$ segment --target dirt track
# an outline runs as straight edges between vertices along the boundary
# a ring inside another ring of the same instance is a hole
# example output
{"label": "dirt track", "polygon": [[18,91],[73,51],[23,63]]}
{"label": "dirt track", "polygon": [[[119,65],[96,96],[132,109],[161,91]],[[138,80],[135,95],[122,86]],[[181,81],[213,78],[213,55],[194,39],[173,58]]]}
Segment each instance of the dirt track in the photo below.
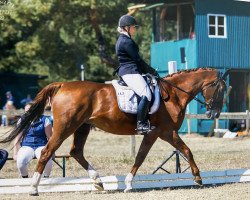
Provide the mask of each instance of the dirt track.
{"label": "dirt track", "polygon": [[51,193],[45,194],[41,193],[39,197],[31,197],[26,194],[18,195],[0,195],[0,199],[5,200],[11,200],[9,199],[18,200],[22,199],[33,200],[41,200],[39,199],[48,200],[52,199],[55,200],[67,199],[78,200],[137,200],[141,199],[152,200],[161,200],[165,199],[174,200],[248,200],[250,197],[250,183],[242,184],[230,184],[218,186],[210,187],[205,187],[197,189],[198,188],[174,189],[153,190],[145,191],[141,191],[130,193],[117,192],[107,193],[86,193],[82,192],[70,193]]}

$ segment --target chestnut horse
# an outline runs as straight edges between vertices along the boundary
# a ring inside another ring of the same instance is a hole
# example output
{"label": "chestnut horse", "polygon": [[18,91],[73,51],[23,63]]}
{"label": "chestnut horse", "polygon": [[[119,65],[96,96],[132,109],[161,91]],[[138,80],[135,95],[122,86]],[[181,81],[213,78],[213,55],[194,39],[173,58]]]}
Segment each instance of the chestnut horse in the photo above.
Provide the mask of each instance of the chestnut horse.
{"label": "chestnut horse", "polygon": [[[2,143],[12,141],[19,133],[28,128],[33,121],[39,118],[44,111],[44,107],[49,100],[51,102],[54,121],[53,134],[43,150],[32,179],[31,195],[38,195],[38,186],[44,169],[47,162],[54,153],[60,146],[66,138],[73,134],[74,138],[70,153],[84,169],[88,171],[89,177],[94,180],[94,185],[98,190],[102,190],[103,186],[98,173],[88,162],[85,158],[83,151],[86,140],[89,135],[91,124],[107,132],[120,135],[132,135],[136,134],[136,115],[121,112],[118,106],[115,90],[112,85],[97,83],[86,81],[77,81],[75,82],[59,82],[50,84],[40,91],[29,111],[25,113],[22,122],[10,133],[8,137],[0,141]],[[228,71],[222,76],[217,70],[209,68],[199,68],[190,70],[184,70],[166,77],[157,79],[161,89],[162,97],[158,111],[154,114],[150,115],[150,122],[157,127],[149,134],[144,136],[133,166],[125,181],[127,191],[132,189],[132,181],[138,169],[141,165],[155,141],[159,138],[169,143],[183,154],[188,159],[195,181],[198,185],[202,185],[202,182],[199,170],[193,158],[191,151],[178,135],[178,131],[183,121],[187,104],[194,98],[207,106],[207,116],[210,118],[218,117],[221,111],[224,91],[226,87],[225,81]],[[200,91],[203,95],[205,102],[200,101],[195,97]]]}

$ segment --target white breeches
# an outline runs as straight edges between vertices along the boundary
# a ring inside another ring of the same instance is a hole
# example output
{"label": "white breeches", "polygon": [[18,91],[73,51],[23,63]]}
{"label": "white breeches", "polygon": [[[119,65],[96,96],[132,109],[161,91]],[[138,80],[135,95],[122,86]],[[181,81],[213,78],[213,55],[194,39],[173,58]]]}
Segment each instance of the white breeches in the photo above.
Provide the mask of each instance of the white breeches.
{"label": "white breeches", "polygon": [[125,74],[127,75],[123,75],[122,78],[127,85],[138,95],[141,97],[145,95],[150,102],[152,97],[150,89],[146,82],[142,76],[143,75],[137,74]]}
{"label": "white breeches", "polygon": [[[44,146],[39,147],[34,150],[33,148],[26,146],[22,146],[19,150],[17,154],[17,167],[22,177],[23,176],[27,176],[28,174],[28,170],[27,166],[30,161],[35,157],[38,159],[40,158],[41,152],[44,147]],[[46,165],[45,169],[44,170],[44,176],[49,176],[51,172],[52,168],[52,158],[51,158]]]}

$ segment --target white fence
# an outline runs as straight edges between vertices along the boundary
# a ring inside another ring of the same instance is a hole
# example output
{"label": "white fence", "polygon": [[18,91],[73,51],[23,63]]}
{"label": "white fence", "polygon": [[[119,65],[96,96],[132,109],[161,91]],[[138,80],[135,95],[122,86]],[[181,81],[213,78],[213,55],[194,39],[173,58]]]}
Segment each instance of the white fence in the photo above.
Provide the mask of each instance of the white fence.
{"label": "white fence", "polygon": [[[143,175],[139,175],[135,176],[132,184],[134,189],[142,189],[165,188],[172,187],[195,186],[192,173],[179,173],[177,174],[163,174]],[[81,177],[77,178],[42,178],[38,188],[39,192],[66,192],[85,191],[89,191],[96,190],[93,185],[92,179]],[[210,185],[232,183],[246,182],[250,182],[250,169],[230,169],[232,170],[201,172],[201,176],[203,180],[203,185]],[[0,194],[6,194],[29,193],[31,178],[27,179],[0,179]],[[124,190],[125,186],[124,181],[126,176],[108,176],[106,177],[101,177],[105,190]]]}
{"label": "white fence", "polygon": [[[249,110],[246,110],[246,112],[226,112],[228,113],[224,112],[221,113],[219,118],[217,119],[215,119],[215,128],[218,129],[219,127],[219,120],[222,119],[241,119],[246,120],[246,130],[249,135],[249,129],[250,117]],[[190,120],[193,119],[208,119],[205,114],[186,114],[185,117],[187,119],[188,129],[189,130],[188,133],[192,132],[191,131],[190,124]]]}

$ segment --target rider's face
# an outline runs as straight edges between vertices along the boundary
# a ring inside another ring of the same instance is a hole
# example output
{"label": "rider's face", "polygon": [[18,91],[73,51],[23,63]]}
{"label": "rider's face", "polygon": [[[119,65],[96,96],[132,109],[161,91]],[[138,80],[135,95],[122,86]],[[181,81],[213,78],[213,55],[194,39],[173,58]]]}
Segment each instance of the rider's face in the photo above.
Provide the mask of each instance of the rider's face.
{"label": "rider's face", "polygon": [[130,26],[130,32],[131,36],[134,36],[136,34],[137,28],[136,26]]}

